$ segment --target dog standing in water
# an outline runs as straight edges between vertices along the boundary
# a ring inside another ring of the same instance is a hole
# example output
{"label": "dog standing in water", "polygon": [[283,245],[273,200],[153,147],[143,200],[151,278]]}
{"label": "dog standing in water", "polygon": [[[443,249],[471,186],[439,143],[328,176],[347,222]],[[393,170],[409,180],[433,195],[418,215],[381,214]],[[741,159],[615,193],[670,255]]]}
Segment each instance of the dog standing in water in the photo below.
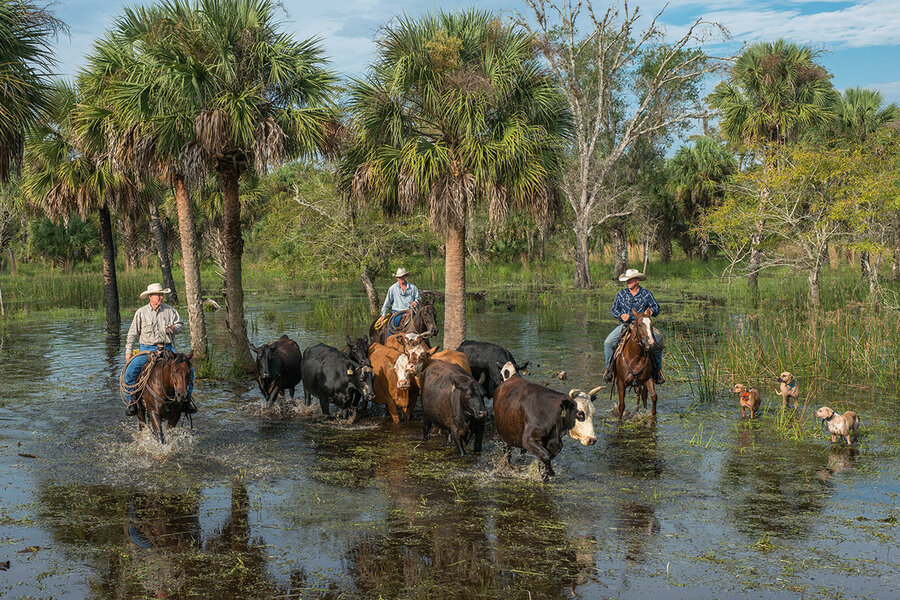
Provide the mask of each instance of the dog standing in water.
{"label": "dog standing in water", "polygon": [[847,411],[841,415],[837,413],[827,406],[823,406],[815,412],[815,416],[826,421],[831,435],[832,443],[836,443],[838,436],[845,438],[848,444],[852,446],[850,433],[852,430],[854,442],[857,438],[859,425],[860,421],[858,415],[853,411]]}
{"label": "dog standing in water", "polygon": [[782,408],[786,408],[788,403],[788,398],[793,398],[794,408],[796,409],[798,405],[799,389],[799,385],[791,372],[782,372],[777,379],[780,383],[780,388],[777,393],[782,397],[783,403]]}
{"label": "dog standing in water", "polygon": [[745,411],[749,411],[751,420],[755,418],[755,412],[759,410],[761,399],[758,389],[754,388],[749,388],[743,384],[736,384],[730,392],[740,394],[740,403],[742,419],[745,417]]}

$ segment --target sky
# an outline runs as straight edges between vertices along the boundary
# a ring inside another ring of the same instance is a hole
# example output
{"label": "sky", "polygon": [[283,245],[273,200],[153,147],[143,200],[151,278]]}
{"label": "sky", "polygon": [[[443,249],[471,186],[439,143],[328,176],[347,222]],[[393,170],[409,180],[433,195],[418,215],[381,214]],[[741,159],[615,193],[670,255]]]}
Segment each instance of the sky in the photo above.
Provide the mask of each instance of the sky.
{"label": "sky", "polygon": [[[832,73],[834,86],[840,90],[856,86],[880,90],[887,101],[900,103],[900,0],[862,0],[854,2],[834,0],[671,0],[659,20],[675,39],[698,18],[723,24],[729,31],[732,39],[706,47],[710,53],[721,56],[732,56],[746,43],[784,38],[790,41],[808,44],[823,52],[818,61]],[[478,2],[419,0],[281,0],[285,10],[284,27],[301,39],[318,36],[330,59],[332,69],[341,74],[355,76],[363,74],[372,56],[378,28],[401,14],[411,16],[431,11],[474,7],[511,16],[518,10],[528,17],[526,0],[494,0]],[[56,44],[59,74],[67,78],[78,72],[94,40],[111,26],[123,7],[136,4],[117,0],[59,0],[53,7],[54,13],[70,27],[70,35],[60,37]],[[655,14],[666,5],[662,0],[632,0],[630,5],[639,6],[645,15]],[[608,1],[594,0],[596,9],[606,8]]]}

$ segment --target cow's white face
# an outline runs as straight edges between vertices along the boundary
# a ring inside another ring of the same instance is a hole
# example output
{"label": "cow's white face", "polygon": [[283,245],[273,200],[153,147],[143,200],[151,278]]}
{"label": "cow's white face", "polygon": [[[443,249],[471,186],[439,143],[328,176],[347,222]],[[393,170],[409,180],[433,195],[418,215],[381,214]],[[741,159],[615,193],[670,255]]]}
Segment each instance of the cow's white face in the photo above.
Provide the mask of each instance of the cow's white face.
{"label": "cow's white face", "polygon": [[573,390],[574,394],[570,393],[570,396],[577,406],[576,420],[575,425],[569,432],[570,436],[579,441],[584,445],[592,445],[596,443],[596,437],[593,424],[594,408],[589,395],[585,392],[578,390]]}
{"label": "cow's white face", "polygon": [[501,382],[506,381],[516,374],[517,371],[515,366],[512,362],[508,361],[500,368],[500,374]]}
{"label": "cow's white face", "polygon": [[410,377],[414,374],[415,366],[411,364],[407,355],[401,354],[394,363],[392,367],[397,377],[397,386],[399,390],[408,389],[410,385]]}

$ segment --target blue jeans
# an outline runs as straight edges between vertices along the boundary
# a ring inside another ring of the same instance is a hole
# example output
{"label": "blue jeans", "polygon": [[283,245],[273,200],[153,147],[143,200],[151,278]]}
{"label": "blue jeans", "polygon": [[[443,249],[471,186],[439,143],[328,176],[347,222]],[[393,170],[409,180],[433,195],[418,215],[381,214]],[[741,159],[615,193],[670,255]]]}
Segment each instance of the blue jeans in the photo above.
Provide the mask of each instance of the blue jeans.
{"label": "blue jeans", "polygon": [[[134,386],[137,382],[140,372],[144,365],[149,361],[149,354],[142,354],[133,358],[127,365],[125,373],[125,383],[130,388]],[[139,345],[139,351],[155,351],[157,347],[154,345]],[[192,365],[191,370],[190,382],[188,388],[189,396],[193,392],[194,370]],[[171,344],[167,344],[165,348],[174,352],[174,348]]]}
{"label": "blue jeans", "polygon": [[[605,362],[607,370],[609,368],[622,333],[624,324],[620,324],[610,332],[604,342]],[[661,345],[663,343],[664,338],[660,331],[654,328],[653,330],[655,342],[661,346],[653,351],[653,357],[658,369],[661,369],[663,356],[665,355],[665,350]]]}

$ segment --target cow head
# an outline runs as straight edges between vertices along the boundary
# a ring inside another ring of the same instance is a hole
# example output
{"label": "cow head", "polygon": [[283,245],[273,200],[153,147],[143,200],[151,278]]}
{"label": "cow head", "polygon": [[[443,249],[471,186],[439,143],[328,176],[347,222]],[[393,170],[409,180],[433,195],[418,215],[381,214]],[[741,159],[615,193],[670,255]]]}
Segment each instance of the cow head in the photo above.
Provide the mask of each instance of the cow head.
{"label": "cow head", "polygon": [[487,415],[487,408],[484,404],[484,373],[476,380],[469,378],[468,382],[460,386],[453,384],[452,394],[459,394],[459,400],[464,414],[468,414],[478,419],[484,419]]}
{"label": "cow head", "polygon": [[353,385],[361,395],[366,402],[375,402],[374,385],[374,372],[371,366],[353,363],[346,373],[350,376]]}
{"label": "cow head", "polygon": [[404,354],[400,354],[397,359],[390,367],[395,373],[397,377],[397,388],[401,390],[409,389],[411,379],[415,372],[415,366],[411,364],[408,356]]}
{"label": "cow head", "polygon": [[596,437],[593,424],[594,406],[593,408],[592,400],[596,393],[601,388],[596,388],[589,393],[587,393],[579,389],[572,389],[569,393],[569,397],[575,406],[569,408],[575,412],[574,426],[569,430],[570,436],[579,441],[584,445],[592,445],[596,443]]}
{"label": "cow head", "polygon": [[371,366],[368,356],[369,342],[368,336],[366,336],[352,340],[348,334],[346,337],[347,345],[343,351],[353,360],[361,364]]}
{"label": "cow head", "polygon": [[278,393],[278,388],[277,383],[280,379],[281,375],[281,363],[277,355],[277,349],[275,343],[269,343],[258,347],[250,346],[251,350],[256,353],[256,379],[261,392],[269,402],[273,401]]}
{"label": "cow head", "polygon": [[517,368],[511,361],[507,361],[504,365],[498,362],[496,364],[499,370],[499,380],[497,384],[507,381],[509,379],[518,372]]}

